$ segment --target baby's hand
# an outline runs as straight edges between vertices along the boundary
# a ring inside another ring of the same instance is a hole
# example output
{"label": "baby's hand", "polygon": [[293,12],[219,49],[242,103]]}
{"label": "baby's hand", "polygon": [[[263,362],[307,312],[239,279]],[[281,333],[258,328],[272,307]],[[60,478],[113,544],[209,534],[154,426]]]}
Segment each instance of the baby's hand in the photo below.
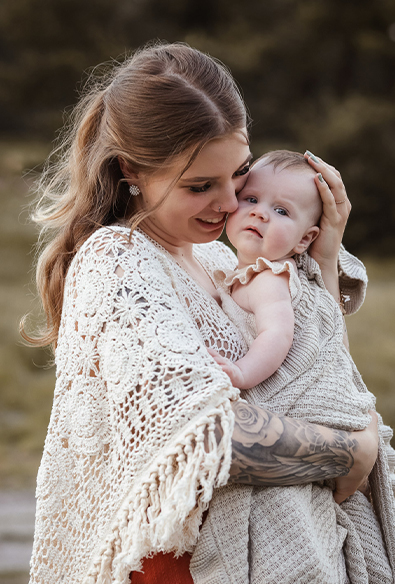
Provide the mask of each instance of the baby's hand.
{"label": "baby's hand", "polygon": [[244,388],[244,377],[242,372],[237,364],[226,358],[221,356],[218,352],[212,349],[208,348],[207,350],[217,363],[217,364],[221,366],[223,370],[229,377],[231,381],[233,386],[237,388]]}

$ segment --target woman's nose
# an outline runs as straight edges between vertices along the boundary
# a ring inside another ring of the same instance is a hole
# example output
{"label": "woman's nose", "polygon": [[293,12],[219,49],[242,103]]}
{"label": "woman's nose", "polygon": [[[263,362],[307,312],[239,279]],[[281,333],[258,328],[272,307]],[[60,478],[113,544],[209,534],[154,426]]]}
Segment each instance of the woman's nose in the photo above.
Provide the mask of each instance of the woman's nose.
{"label": "woman's nose", "polygon": [[216,211],[220,210],[220,212],[231,213],[237,210],[238,206],[238,202],[235,189],[233,185],[225,192],[221,193],[222,195],[213,205]]}

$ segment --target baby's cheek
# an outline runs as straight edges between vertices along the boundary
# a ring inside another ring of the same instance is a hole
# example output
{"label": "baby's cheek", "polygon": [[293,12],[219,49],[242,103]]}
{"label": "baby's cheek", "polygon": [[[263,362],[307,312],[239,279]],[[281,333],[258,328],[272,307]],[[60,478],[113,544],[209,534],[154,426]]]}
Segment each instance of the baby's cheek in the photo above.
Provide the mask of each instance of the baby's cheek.
{"label": "baby's cheek", "polygon": [[229,215],[227,219],[226,226],[226,232],[231,243],[237,247],[236,243],[237,239],[237,217],[238,211],[233,212],[235,213]]}
{"label": "baby's cheek", "polygon": [[270,240],[271,240],[272,245],[274,245],[279,248],[281,248],[284,246],[288,246],[290,238],[290,233],[288,229],[283,227],[279,227],[281,228],[276,228],[272,231]]}

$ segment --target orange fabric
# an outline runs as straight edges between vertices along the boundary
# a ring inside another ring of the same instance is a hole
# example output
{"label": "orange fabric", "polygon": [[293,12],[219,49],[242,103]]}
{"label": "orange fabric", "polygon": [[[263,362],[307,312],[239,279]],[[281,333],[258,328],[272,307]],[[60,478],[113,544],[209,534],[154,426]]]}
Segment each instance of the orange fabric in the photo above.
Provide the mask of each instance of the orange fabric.
{"label": "orange fabric", "polygon": [[145,558],[143,561],[143,572],[131,572],[131,584],[193,584],[193,580],[190,574],[189,567],[191,556],[188,552],[176,559],[172,553],[163,554],[159,553],[151,558]]}

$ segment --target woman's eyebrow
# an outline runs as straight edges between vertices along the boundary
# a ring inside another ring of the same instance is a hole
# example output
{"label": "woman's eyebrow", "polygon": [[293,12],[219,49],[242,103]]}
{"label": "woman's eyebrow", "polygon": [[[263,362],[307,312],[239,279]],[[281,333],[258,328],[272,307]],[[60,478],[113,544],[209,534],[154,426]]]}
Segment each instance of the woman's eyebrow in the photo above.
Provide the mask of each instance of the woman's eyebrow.
{"label": "woman's eyebrow", "polygon": [[213,180],[219,177],[214,176],[209,176],[203,177],[196,176],[198,177],[184,178],[180,178],[180,181],[178,182],[201,182],[209,180]]}
{"label": "woman's eyebrow", "polygon": [[253,156],[252,152],[250,152],[246,159],[238,168],[238,170],[242,168],[252,160]]}
{"label": "woman's eyebrow", "polygon": [[[217,179],[219,177],[213,176],[195,176],[197,177],[180,178],[180,182],[200,182]],[[251,152],[246,159],[238,168],[238,170],[242,168],[253,159],[253,155]]]}

